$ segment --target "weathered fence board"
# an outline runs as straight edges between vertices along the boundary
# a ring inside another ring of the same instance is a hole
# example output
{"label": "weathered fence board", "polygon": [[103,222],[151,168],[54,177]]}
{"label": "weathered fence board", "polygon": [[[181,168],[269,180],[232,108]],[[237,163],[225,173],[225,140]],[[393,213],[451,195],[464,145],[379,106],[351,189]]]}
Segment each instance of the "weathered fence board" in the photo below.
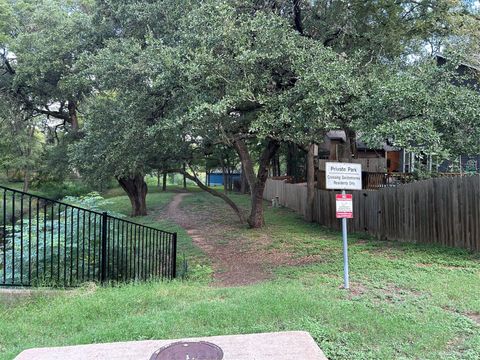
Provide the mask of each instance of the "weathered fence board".
{"label": "weathered fence board", "polygon": [[[436,244],[467,249],[480,252],[480,176],[476,176],[436,178],[377,190],[353,191],[354,219],[349,222],[349,231],[365,231],[379,238],[407,242]],[[263,198],[269,201],[277,196],[280,204],[305,216],[306,212],[307,190],[305,184],[288,184],[283,181],[268,179]],[[316,189],[313,212],[315,220],[320,224],[335,229],[340,229],[340,222],[335,216],[335,192]]]}

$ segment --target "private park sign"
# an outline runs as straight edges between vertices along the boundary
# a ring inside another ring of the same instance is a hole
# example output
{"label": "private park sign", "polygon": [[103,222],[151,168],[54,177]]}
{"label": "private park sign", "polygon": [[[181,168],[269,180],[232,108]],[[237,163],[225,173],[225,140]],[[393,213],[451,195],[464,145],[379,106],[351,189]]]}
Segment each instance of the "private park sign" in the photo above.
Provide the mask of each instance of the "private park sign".
{"label": "private park sign", "polygon": [[362,190],[362,177],[361,164],[345,163],[340,163],[328,162],[325,164],[326,176],[326,188],[336,190]]}

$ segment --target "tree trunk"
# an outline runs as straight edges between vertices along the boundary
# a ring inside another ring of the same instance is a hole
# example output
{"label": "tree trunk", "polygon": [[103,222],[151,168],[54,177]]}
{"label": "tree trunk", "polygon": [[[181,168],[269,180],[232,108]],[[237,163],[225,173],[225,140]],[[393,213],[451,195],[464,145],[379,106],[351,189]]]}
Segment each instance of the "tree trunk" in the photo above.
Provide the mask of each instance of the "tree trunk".
{"label": "tree trunk", "polygon": [[[29,130],[29,140],[27,144],[26,155],[27,158],[30,158],[32,153],[32,142],[34,137],[35,131],[35,127],[31,126]],[[24,177],[23,188],[23,192],[28,192],[30,183],[30,166],[26,165],[24,169]]]}
{"label": "tree trunk", "polygon": [[221,156],[218,157],[222,170],[223,188],[224,193],[227,194],[228,192],[228,179],[226,169],[226,165],[223,157]]}
{"label": "tree trunk", "polygon": [[79,126],[77,113],[77,109],[75,101],[71,100],[69,100],[68,103],[68,108],[70,120],[70,123],[73,131],[76,132],[79,130]]}
{"label": "tree trunk", "polygon": [[167,172],[164,172],[163,174],[163,178],[162,191],[165,192],[166,192],[167,188]]}
{"label": "tree trunk", "polygon": [[247,182],[245,174],[245,172],[242,166],[241,181],[240,179],[241,183],[240,192],[242,194],[246,194],[247,192]]}
{"label": "tree trunk", "polygon": [[231,168],[229,158],[227,155],[226,160],[227,178],[227,187],[228,191],[233,191],[233,183],[231,173]]}
{"label": "tree trunk", "polygon": [[265,186],[265,182],[257,183],[252,192],[251,199],[251,210],[250,215],[248,219],[248,223],[251,228],[261,228],[265,223],[264,219],[263,202],[263,194]]}
{"label": "tree trunk", "polygon": [[299,33],[303,35],[304,31],[303,30],[302,18],[301,9],[300,3],[302,2],[299,0],[293,0],[293,12],[294,18],[295,28]]}
{"label": "tree trunk", "polygon": [[209,171],[207,161],[208,161],[206,157],[205,159],[205,175],[206,173],[205,178],[205,184],[206,186],[210,186],[209,177]]}
{"label": "tree trunk", "polygon": [[185,173],[186,171],[186,165],[184,162],[183,167],[183,188],[185,189],[187,188],[186,179]]}
{"label": "tree trunk", "polygon": [[274,158],[274,172],[276,175],[274,176],[281,176],[280,159],[280,155],[281,154],[277,153]]}
{"label": "tree trunk", "polygon": [[357,158],[356,141],[356,132],[348,128],[345,129],[344,129],[346,137],[346,141],[344,145],[342,147],[341,145],[341,150],[339,156],[339,160],[345,162],[351,162],[353,158]]}
{"label": "tree trunk", "polygon": [[250,215],[247,221],[251,228],[259,228],[264,225],[263,206],[263,194],[266,181],[268,177],[268,166],[270,163],[272,158],[278,150],[280,144],[275,140],[269,140],[269,141],[261,156],[257,175],[255,176],[252,160],[247,146],[243,140],[235,140],[234,145],[242,163],[248,183],[250,187],[251,197],[251,210]]}
{"label": "tree trunk", "polygon": [[315,144],[310,144],[308,148],[307,161],[307,204],[305,216],[305,219],[310,222],[313,222],[314,197],[315,193],[315,177],[314,154],[314,150]]}
{"label": "tree trunk", "polygon": [[24,169],[24,175],[23,188],[23,192],[28,192],[29,188],[30,180],[30,171],[28,167]]}
{"label": "tree trunk", "polygon": [[226,195],[228,192],[228,182],[226,170],[225,166],[222,166],[223,185],[223,190]]}
{"label": "tree trunk", "polygon": [[299,153],[297,144],[288,141],[287,146],[287,157],[286,161],[287,161],[286,175],[289,176],[293,177],[295,183],[299,181],[299,173],[300,175],[299,168]]}
{"label": "tree trunk", "polygon": [[346,137],[349,144],[350,150],[350,154],[352,159],[355,158],[357,158],[357,147],[356,140],[357,142],[356,136],[356,132],[353,130],[349,128],[348,127],[345,131],[346,133]]}
{"label": "tree trunk", "polygon": [[147,185],[144,180],[144,175],[135,175],[134,177],[122,178],[117,178],[118,182],[122,188],[127,194],[130,200],[132,208],[131,216],[143,216],[147,215],[146,198],[147,192],[148,190]]}
{"label": "tree trunk", "polygon": [[278,173],[280,177],[281,175],[282,177],[281,167],[280,154],[277,155]]}

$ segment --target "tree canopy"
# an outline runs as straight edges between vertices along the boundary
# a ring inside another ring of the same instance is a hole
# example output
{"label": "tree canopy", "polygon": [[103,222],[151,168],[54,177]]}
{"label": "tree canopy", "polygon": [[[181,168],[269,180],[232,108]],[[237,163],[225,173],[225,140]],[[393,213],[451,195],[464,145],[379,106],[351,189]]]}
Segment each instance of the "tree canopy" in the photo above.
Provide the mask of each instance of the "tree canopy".
{"label": "tree canopy", "polygon": [[[106,0],[44,0],[39,3],[29,0],[10,2],[4,0],[0,5],[6,16],[0,16],[0,41],[3,51],[3,73],[0,77],[0,92],[16,100],[21,111],[59,121],[64,133],[74,134],[64,138],[70,149],[64,155],[71,167],[91,182],[102,182],[114,176],[129,195],[134,215],[146,214],[144,175],[156,170],[181,172],[211,193],[228,201],[243,221],[243,214],[228,197],[204,186],[196,174],[209,155],[222,153],[225,147],[236,152],[250,189],[253,204],[247,221],[252,228],[263,225],[262,195],[270,164],[282,143],[294,143],[307,150],[312,144],[320,142],[329,130],[344,129],[352,142],[359,133],[365,142],[372,144],[388,141],[395,145],[445,157],[480,151],[478,140],[480,125],[477,88],[459,85],[454,69],[460,60],[474,55],[478,40],[477,19],[467,4],[459,0],[414,1],[410,0],[292,1],[223,0],[219,1],[130,0],[121,2]],[[441,52],[450,53],[451,65],[438,68],[434,57]]]}

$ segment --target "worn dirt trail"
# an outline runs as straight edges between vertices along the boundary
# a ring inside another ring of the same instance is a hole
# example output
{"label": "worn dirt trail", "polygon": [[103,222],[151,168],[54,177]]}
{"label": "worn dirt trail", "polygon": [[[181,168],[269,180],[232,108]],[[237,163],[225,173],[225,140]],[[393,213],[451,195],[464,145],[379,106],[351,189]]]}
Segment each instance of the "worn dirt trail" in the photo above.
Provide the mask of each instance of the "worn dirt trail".
{"label": "worn dirt trail", "polygon": [[184,197],[193,195],[188,193],[177,193],[161,215],[163,219],[168,218],[184,228],[192,239],[195,245],[202,249],[210,259],[214,272],[214,286],[235,286],[251,284],[272,278],[272,269],[278,266],[287,265],[298,265],[320,261],[318,256],[294,257],[289,253],[274,249],[268,246],[272,240],[265,231],[256,233],[254,238],[244,236],[239,228],[238,219],[228,207],[215,205],[203,207],[195,205],[191,208],[181,206]]}
{"label": "worn dirt trail", "polygon": [[[175,222],[184,228],[195,244],[203,250],[211,260],[214,272],[214,284],[220,286],[230,286],[251,284],[257,282],[268,279],[270,275],[264,266],[265,258],[256,252],[249,244],[245,244],[240,237],[234,241],[222,239],[222,233],[228,232],[229,225],[224,222],[220,223],[216,223],[215,219],[210,218],[206,218],[206,214],[199,212],[193,212],[183,209],[180,205],[185,197],[192,195],[187,193],[180,193],[175,195],[173,199],[167,207],[163,216]],[[232,223],[237,223],[236,219],[232,218]],[[230,213],[225,213],[226,218],[230,216]]]}

